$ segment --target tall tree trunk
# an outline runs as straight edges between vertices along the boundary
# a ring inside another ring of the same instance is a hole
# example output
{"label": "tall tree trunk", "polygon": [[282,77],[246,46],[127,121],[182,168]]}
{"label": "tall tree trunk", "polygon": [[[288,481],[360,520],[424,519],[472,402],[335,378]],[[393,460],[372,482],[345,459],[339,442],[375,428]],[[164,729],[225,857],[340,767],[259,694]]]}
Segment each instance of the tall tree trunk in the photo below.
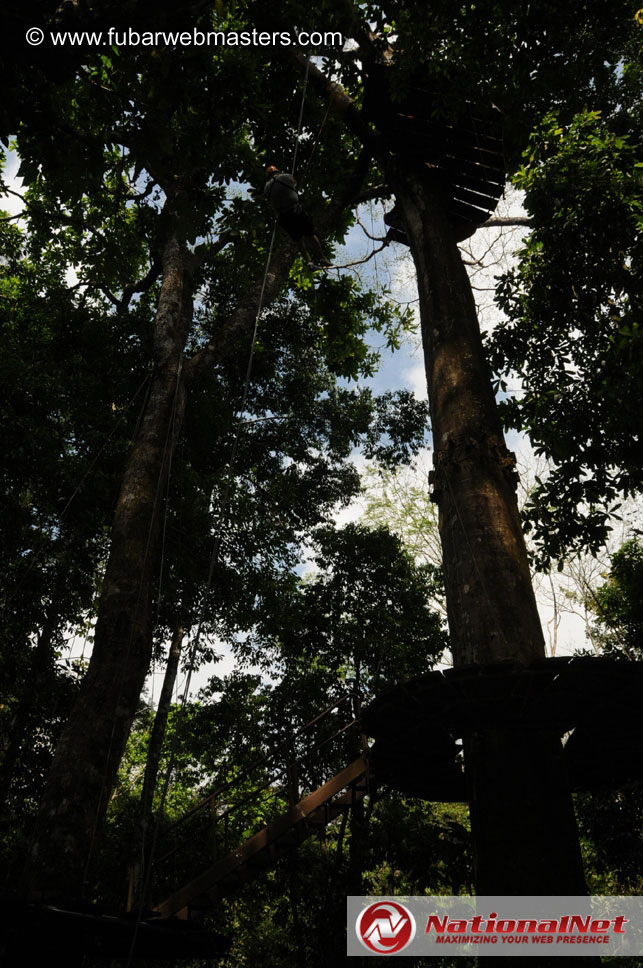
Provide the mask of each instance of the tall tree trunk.
{"label": "tall tree trunk", "polygon": [[164,245],[163,276],[155,322],[153,351],[155,367],[146,408],[126,466],[113,522],[110,554],[101,594],[91,660],[77,701],[59,741],[42,803],[24,883],[28,895],[61,901],[82,898],[95,845],[149,665],[152,646],[151,605],[159,527],[159,505],[167,476],[175,426],[179,427],[184,409],[184,394],[180,373],[180,361],[192,314],[186,255],[173,237]]}
{"label": "tall tree trunk", "polygon": [[544,657],[544,642],[532,586],[513,482],[513,462],[505,445],[489,370],[485,359],[471,287],[446,215],[441,210],[440,183],[430,189],[421,173],[396,171],[392,181],[403,209],[417,275],[424,355],[434,443],[434,495],[438,504],[450,634],[457,664],[509,660],[527,661]]}
{"label": "tall tree trunk", "polygon": [[[181,367],[181,357],[192,318],[188,257],[173,237],[165,245],[162,261],[162,285],[155,323],[154,344],[155,369],[142,424],[130,451],[112,527],[110,554],[99,605],[92,658],[76,705],[57,745],[22,886],[27,895],[61,901],[82,897],[96,838],[102,823],[151,658],[152,641],[151,595],[159,533],[159,499],[167,477],[172,441],[182,424],[186,390],[196,385],[211,368],[251,335],[258,310],[269,305],[286,284],[297,247],[288,242],[275,251],[264,276],[253,281],[212,340]],[[340,219],[345,205],[361,184],[368,159],[360,156],[335,204],[318,224],[326,229]],[[219,241],[218,251],[232,238],[224,234]]]}
{"label": "tall tree trunk", "polygon": [[[513,461],[506,448],[481,339],[471,287],[441,200],[445,193],[438,181],[432,182],[426,168],[418,168],[389,161],[386,171],[402,210],[417,274],[423,343],[434,443],[434,496],[438,503],[449,625],[455,665],[505,661],[525,663],[545,657],[544,642],[531,581],[513,482]],[[585,887],[570,792],[566,781],[559,738],[553,731],[482,730],[465,738],[465,761],[471,798],[476,886],[479,894],[585,894]]]}
{"label": "tall tree trunk", "polygon": [[[345,93],[329,82],[318,68],[295,55],[320,95],[332,94],[331,107],[378,160],[402,209],[404,224],[416,268],[426,373],[434,442],[434,496],[438,504],[449,623],[455,665],[508,660],[525,663],[544,657],[544,644],[512,482],[514,462],[506,448],[482,344],[472,292],[442,200],[446,191],[425,166],[394,157]],[[561,744],[556,733],[544,731],[481,730],[465,738],[465,759],[470,795],[476,887],[479,894],[536,895],[583,895],[586,891],[570,791],[561,760]]]}
{"label": "tall tree trunk", "polygon": [[170,648],[162,687],[150,737],[146,758],[146,763],[135,840],[135,855],[132,867],[128,910],[146,903],[145,890],[145,880],[150,859],[149,852],[153,813],[153,801],[174,687],[176,681],[185,630],[179,625],[174,632]]}

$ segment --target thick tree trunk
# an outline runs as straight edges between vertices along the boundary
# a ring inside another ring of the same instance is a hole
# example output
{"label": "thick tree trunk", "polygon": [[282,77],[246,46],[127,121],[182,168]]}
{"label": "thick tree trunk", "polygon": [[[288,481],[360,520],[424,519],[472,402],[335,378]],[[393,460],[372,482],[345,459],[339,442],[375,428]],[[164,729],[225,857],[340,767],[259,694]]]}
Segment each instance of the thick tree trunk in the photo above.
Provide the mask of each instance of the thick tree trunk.
{"label": "thick tree trunk", "polygon": [[[58,743],[21,887],[26,895],[60,901],[82,898],[93,853],[150,662],[152,645],[151,592],[156,568],[159,531],[159,505],[169,467],[172,441],[178,435],[185,408],[185,393],[242,340],[249,341],[263,291],[263,309],[271,303],[286,283],[297,248],[289,242],[277,248],[264,278],[255,279],[214,338],[181,367],[182,353],[193,316],[185,255],[174,238],[169,240],[163,253],[161,290],[155,323],[154,348],[155,368],[144,416],[130,452],[115,513],[109,559],[100,600],[92,658],[77,702]],[[342,196],[358,188],[364,173],[358,164]],[[331,214],[341,215],[341,202]]]}
{"label": "thick tree trunk", "polygon": [[273,300],[286,282],[297,250],[290,242],[280,247],[272,258],[263,287],[262,278],[254,281],[218,332],[217,337],[181,367],[182,354],[192,318],[187,256],[174,238],[165,245],[162,262],[162,285],[155,323],[154,342],[155,368],[145,411],[125,469],[112,529],[110,554],[100,600],[92,658],[77,702],[57,746],[22,884],[25,895],[61,901],[82,898],[97,840],[150,662],[152,643],[151,595],[157,562],[160,496],[164,491],[173,441],[179,433],[185,408],[185,393],[241,340],[249,339],[259,307],[259,294],[263,289],[263,308]]}
{"label": "thick tree trunk", "polygon": [[150,662],[152,645],[151,604],[159,527],[159,507],[168,468],[175,427],[179,427],[185,403],[180,376],[181,355],[191,320],[191,304],[184,253],[175,238],[168,241],[163,254],[163,279],[156,315],[154,337],[154,369],[147,405],[126,466],[112,528],[110,555],[102,588],[91,660],[76,705],[58,743],[44,796],[25,880],[25,890],[32,896],[62,901],[82,898],[96,842]]}
{"label": "thick tree trunk", "polygon": [[[472,292],[442,201],[444,190],[425,166],[395,158],[346,95],[331,100],[331,107],[380,162],[403,213],[404,224],[416,268],[426,373],[434,439],[434,496],[438,504],[449,624],[455,665],[508,661],[525,663],[544,657],[544,641],[533,593],[513,485],[513,460],[505,445],[483,349]],[[561,762],[561,745],[557,734],[545,731],[520,734],[507,730],[482,730],[465,738],[465,759],[470,795],[477,893],[502,894],[583,895],[586,891],[570,792]],[[334,89],[317,67],[296,55],[314,87],[323,95]]]}
{"label": "thick tree trunk", "polygon": [[[99,607],[92,658],[78,700],[57,747],[39,817],[30,859],[22,882],[26,894],[60,900],[81,898],[91,859],[151,658],[151,588],[156,569],[156,549],[159,530],[159,496],[163,493],[172,443],[181,425],[185,406],[185,393],[241,341],[249,340],[260,305],[267,307],[286,284],[297,249],[290,241],[278,247],[263,277],[254,281],[212,340],[181,367],[180,362],[192,316],[187,267],[180,246],[172,238],[165,247],[162,263],[163,280],[154,333],[155,371],[141,427],[130,452],[113,523],[111,549]],[[321,231],[331,227],[361,184],[368,158],[359,158],[337,201],[318,222]]]}
{"label": "thick tree trunk", "polygon": [[[525,663],[545,657],[544,642],[531,581],[513,482],[513,461],[505,445],[481,338],[471,288],[448,219],[441,205],[442,187],[423,169],[390,162],[387,173],[401,208],[417,272],[423,343],[434,441],[434,497],[438,504],[449,624],[455,665],[509,661]],[[570,793],[563,768],[559,737],[550,731],[517,732],[509,730],[483,730],[465,738],[465,760],[471,799],[475,873],[478,894],[585,894],[585,888]]]}
{"label": "thick tree trunk", "polygon": [[507,660],[527,661],[544,656],[544,643],[533,591],[515,493],[513,461],[505,445],[488,367],[484,355],[471,287],[446,215],[441,212],[439,183],[432,192],[418,174],[409,171],[395,177],[394,186],[403,209],[417,273],[424,353],[434,442],[434,495],[438,504],[450,632],[457,664]]}

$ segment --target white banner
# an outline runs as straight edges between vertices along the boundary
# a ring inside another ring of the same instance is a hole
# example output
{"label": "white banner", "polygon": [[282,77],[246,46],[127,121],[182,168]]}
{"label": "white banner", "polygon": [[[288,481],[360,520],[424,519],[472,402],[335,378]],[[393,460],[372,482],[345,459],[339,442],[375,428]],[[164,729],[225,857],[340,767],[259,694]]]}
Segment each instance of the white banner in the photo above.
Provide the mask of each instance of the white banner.
{"label": "white banner", "polygon": [[616,897],[468,896],[357,897],[347,897],[347,955],[352,956],[495,956],[519,957],[596,956],[643,956],[643,896]]}

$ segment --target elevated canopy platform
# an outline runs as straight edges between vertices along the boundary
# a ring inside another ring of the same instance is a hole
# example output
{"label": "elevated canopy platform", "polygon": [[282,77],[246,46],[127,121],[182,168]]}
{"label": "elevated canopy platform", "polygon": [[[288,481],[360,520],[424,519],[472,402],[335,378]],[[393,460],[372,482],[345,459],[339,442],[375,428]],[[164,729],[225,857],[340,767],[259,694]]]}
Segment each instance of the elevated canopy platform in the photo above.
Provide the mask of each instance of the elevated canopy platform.
{"label": "elevated canopy platform", "polygon": [[361,716],[365,732],[376,739],[371,751],[372,767],[379,781],[407,794],[438,802],[467,800],[461,740],[464,735],[484,730],[505,729],[520,731],[552,729],[564,740],[563,755],[572,789],[581,791],[617,787],[643,775],[643,717],[640,710],[643,693],[643,663],[586,657],[545,659],[525,667],[511,663],[465,667],[426,674],[392,688],[368,706]]}
{"label": "elevated canopy platform", "polygon": [[[446,196],[446,207],[459,241],[468,237],[494,213],[505,186],[505,170],[502,133],[502,113],[494,107],[465,102],[451,111],[447,106],[447,100],[421,81],[414,81],[409,91],[399,98],[392,89],[393,66],[376,63],[368,68],[364,113],[377,127],[392,154],[423,163],[441,179]],[[386,224],[393,226],[393,240],[406,242],[405,234],[394,210]]]}

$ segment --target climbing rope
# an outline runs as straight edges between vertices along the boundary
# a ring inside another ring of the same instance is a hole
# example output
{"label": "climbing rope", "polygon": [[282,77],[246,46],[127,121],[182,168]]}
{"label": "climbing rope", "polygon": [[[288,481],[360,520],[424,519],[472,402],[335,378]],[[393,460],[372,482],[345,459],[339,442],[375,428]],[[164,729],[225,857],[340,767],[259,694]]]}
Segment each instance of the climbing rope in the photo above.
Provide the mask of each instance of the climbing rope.
{"label": "climbing rope", "polygon": [[307,60],[299,114],[296,139],[295,144],[291,169],[291,177],[295,174],[299,143],[303,122],[303,116],[310,69],[310,56]]}
{"label": "climbing rope", "polygon": [[[164,444],[164,448],[154,498],[152,512],[146,538],[145,551],[137,591],[137,597],[133,615],[138,618],[142,596],[144,572],[151,548],[154,521],[161,499],[161,484],[165,466],[168,461],[168,477],[170,473],[174,446],[173,442],[176,412],[183,361],[182,351],[177,368],[171,412]],[[98,828],[100,810],[106,791],[106,778],[107,768],[113,751],[117,721],[117,715],[126,681],[128,664],[136,630],[136,621],[133,621],[121,670],[117,703],[112,719],[112,728],[102,778],[100,794],[95,814],[91,837],[84,873],[83,884],[87,884]],[[140,412],[139,421],[143,418]]]}
{"label": "climbing rope", "polygon": [[[135,928],[125,967],[130,968],[134,954],[136,942],[142,919],[145,902],[149,891],[161,820],[175,764],[179,737],[185,716],[191,681],[202,636],[205,610],[211,589],[214,572],[220,553],[223,534],[232,495],[234,472],[244,425],[243,416],[249,393],[259,322],[262,313],[270,265],[276,236],[277,222],[275,217],[266,261],[254,323],[241,401],[236,420],[236,428],[228,467],[227,480],[222,502],[218,528],[211,553],[205,590],[198,618],[196,633],[193,639],[188,658],[186,677],[178,713],[154,827],[149,857],[144,866],[142,881],[143,885],[138,906]],[[308,57],[302,93],[291,172],[294,177],[302,127],[310,64]]]}

